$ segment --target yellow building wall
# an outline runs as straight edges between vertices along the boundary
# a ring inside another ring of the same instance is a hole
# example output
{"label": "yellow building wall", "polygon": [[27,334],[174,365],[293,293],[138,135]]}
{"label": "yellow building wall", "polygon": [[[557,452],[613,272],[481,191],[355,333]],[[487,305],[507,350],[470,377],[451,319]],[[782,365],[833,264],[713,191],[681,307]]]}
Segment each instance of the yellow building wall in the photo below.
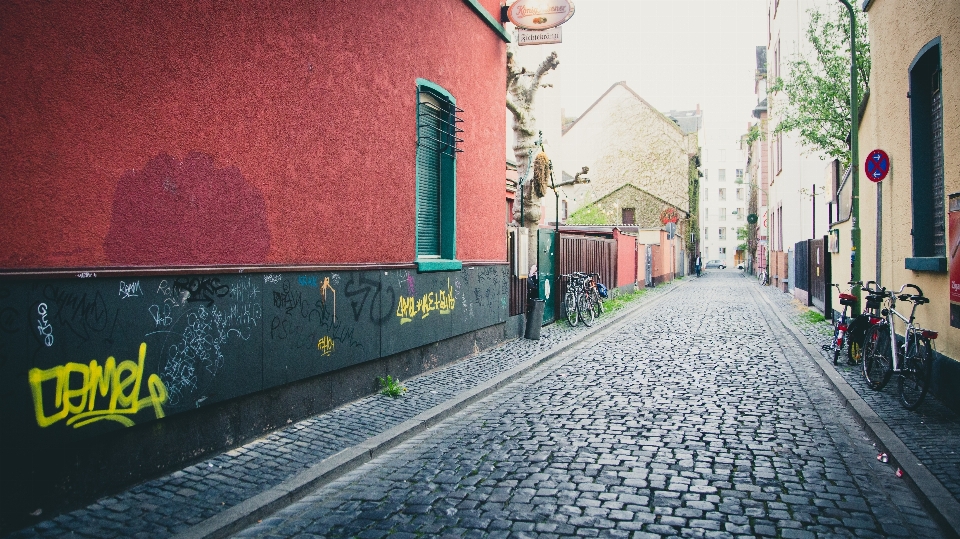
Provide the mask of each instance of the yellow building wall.
{"label": "yellow building wall", "polygon": [[[910,137],[909,66],[924,46],[939,35],[941,41],[944,167],[945,175],[945,208],[949,194],[960,192],[960,2],[920,0],[876,0],[868,8],[872,61],[869,101],[859,130],[860,178],[861,275],[864,281],[876,278],[877,212],[877,186],[864,177],[863,161],[871,150],[882,149],[891,157],[891,171],[880,185],[882,204],[880,283],[889,288],[899,289],[904,282],[918,285],[932,302],[917,309],[917,321],[921,326],[940,332],[936,344],[938,352],[956,360],[960,359],[960,329],[949,327],[949,281],[947,273],[917,272],[905,268],[905,259],[912,256],[911,146]],[[849,224],[841,234],[841,252],[833,259],[835,281],[846,282],[849,272]]]}

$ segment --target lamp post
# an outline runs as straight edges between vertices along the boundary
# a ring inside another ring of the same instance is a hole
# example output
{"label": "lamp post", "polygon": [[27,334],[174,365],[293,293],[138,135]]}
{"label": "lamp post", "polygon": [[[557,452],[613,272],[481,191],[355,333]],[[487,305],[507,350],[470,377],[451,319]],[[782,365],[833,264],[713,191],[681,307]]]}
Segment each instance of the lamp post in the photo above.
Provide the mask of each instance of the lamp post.
{"label": "lamp post", "polygon": [[[559,231],[559,193],[558,188],[568,185],[585,184],[590,182],[586,175],[590,169],[586,166],[582,167],[582,170],[576,174],[573,180],[562,181],[557,183],[554,176],[552,160],[549,162],[550,180],[550,188],[554,191],[556,203],[555,208],[556,213],[555,218],[555,236],[554,240],[555,244],[555,265],[554,272],[557,277],[560,275],[560,251],[561,245]],[[561,298],[561,293],[556,295]]]}
{"label": "lamp post", "polygon": [[[848,0],[838,0],[847,8],[850,19],[850,51],[851,55],[850,72],[850,79],[851,131],[850,135],[851,145],[851,178],[852,184],[851,225],[851,242],[852,246],[851,265],[851,281],[859,281],[861,277],[861,256],[859,256],[861,232],[859,226],[859,187],[858,116],[859,110],[856,51],[856,18],[853,8]],[[854,306],[854,314],[859,314],[859,308]],[[859,289],[855,292],[859,297]]]}

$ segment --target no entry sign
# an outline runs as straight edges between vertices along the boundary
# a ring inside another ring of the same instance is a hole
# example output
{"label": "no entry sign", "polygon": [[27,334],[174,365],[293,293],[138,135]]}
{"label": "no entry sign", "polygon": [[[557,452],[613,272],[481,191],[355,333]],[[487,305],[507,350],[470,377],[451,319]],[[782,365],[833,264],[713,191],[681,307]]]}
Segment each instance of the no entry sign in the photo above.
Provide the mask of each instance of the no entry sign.
{"label": "no entry sign", "polygon": [[886,177],[890,168],[890,163],[889,156],[882,150],[877,149],[870,152],[865,161],[865,172],[868,179],[874,183],[878,183]]}

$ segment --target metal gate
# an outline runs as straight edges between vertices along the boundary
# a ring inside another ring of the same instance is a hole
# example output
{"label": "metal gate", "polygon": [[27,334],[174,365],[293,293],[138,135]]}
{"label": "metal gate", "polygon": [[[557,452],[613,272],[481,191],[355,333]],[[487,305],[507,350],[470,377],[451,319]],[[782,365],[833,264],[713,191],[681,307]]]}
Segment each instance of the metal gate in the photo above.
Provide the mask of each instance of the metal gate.
{"label": "metal gate", "polygon": [[645,263],[645,287],[652,287],[654,283],[652,272],[652,265],[653,255],[652,246],[648,245],[646,246]]}
{"label": "metal gate", "polygon": [[808,240],[808,275],[810,300],[813,305],[825,313],[826,311],[826,302],[828,273],[826,270],[826,242],[824,238]]}
{"label": "metal gate", "polygon": [[541,229],[538,232],[538,260],[539,298],[545,300],[543,320],[543,324],[555,321],[558,302],[561,296],[557,283],[555,267],[555,230]]}
{"label": "metal gate", "polygon": [[809,283],[809,247],[807,239],[795,244],[794,251],[795,259],[794,266],[795,270],[794,275],[794,287],[806,292],[810,292]]}

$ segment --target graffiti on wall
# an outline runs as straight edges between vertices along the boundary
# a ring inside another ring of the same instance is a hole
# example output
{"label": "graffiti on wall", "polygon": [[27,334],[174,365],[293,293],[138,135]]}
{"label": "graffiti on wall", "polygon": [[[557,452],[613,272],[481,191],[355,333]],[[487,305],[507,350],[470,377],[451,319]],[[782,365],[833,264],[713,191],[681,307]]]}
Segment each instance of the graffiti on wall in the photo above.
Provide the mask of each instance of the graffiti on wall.
{"label": "graffiti on wall", "polygon": [[403,296],[399,298],[396,314],[400,319],[401,325],[411,322],[419,315],[419,319],[424,319],[434,312],[443,315],[448,315],[453,311],[456,305],[456,298],[448,277],[447,288],[429,292],[418,297],[414,296]]}
{"label": "graffiti on wall", "polygon": [[[152,373],[147,379],[147,396],[141,397],[145,361],[147,349],[146,343],[141,343],[137,361],[124,360],[117,364],[113,356],[107,358],[102,367],[96,359],[87,364],[69,362],[49,369],[34,368],[29,371],[28,378],[33,398],[35,416],[38,426],[45,428],[62,420],[76,428],[100,421],[114,421],[125,426],[131,426],[135,423],[130,419],[144,409],[152,408],[157,419],[164,417],[163,405],[167,399],[167,392],[158,375]],[[44,404],[53,401],[53,407],[48,410]]]}
{"label": "graffiti on wall", "polygon": [[[169,276],[165,277],[24,280],[0,282],[0,383],[18,419],[38,429],[60,428],[81,436],[98,435],[105,426],[129,426],[378,358],[497,323],[502,303],[496,297],[506,281],[504,268],[477,268],[469,271],[422,275],[412,271],[359,271],[339,273]],[[77,429],[94,423],[102,427]],[[132,357],[139,346],[142,354]]]}

